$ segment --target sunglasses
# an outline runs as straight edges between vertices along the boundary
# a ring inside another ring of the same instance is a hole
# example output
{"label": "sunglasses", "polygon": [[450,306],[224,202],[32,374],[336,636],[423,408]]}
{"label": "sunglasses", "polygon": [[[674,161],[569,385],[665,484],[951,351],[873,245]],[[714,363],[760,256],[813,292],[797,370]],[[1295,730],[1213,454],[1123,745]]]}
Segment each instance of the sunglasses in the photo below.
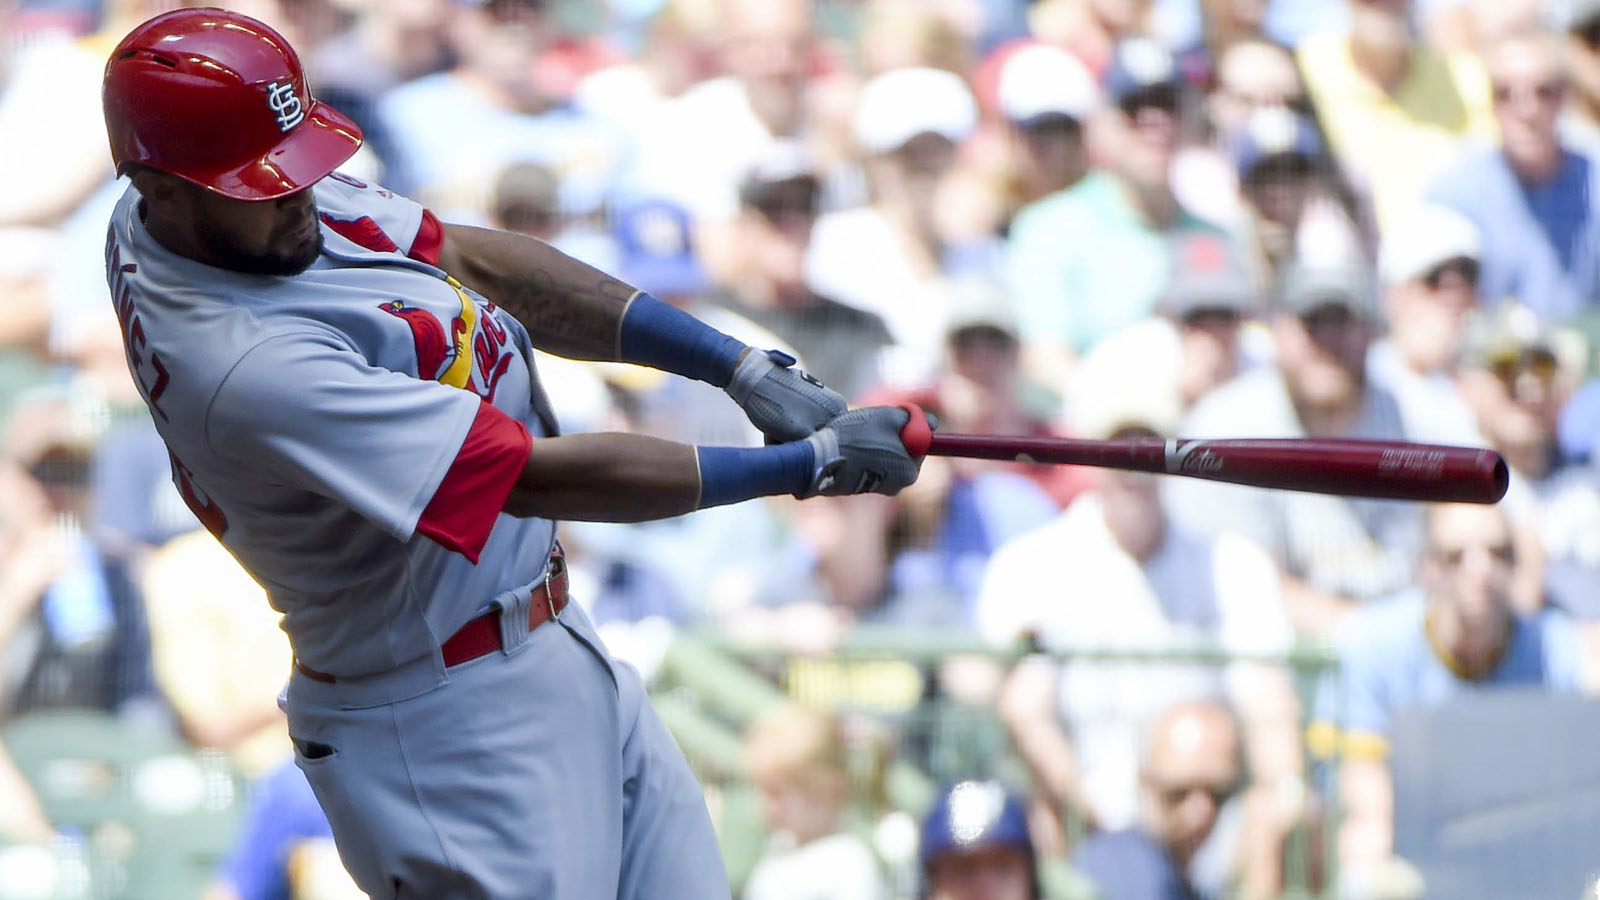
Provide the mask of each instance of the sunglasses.
{"label": "sunglasses", "polygon": [[[1561,80],[1551,80],[1523,89],[1532,93],[1541,104],[1552,105],[1560,102],[1565,93],[1566,83]],[[1513,86],[1502,83],[1497,83],[1492,86],[1492,93],[1494,104],[1503,105],[1511,101],[1518,92]]]}
{"label": "sunglasses", "polygon": [[1041,139],[1066,139],[1077,140],[1082,138],[1082,125],[1076,118],[1063,114],[1045,114],[1019,123],[1018,128],[1029,137]]}
{"label": "sunglasses", "polygon": [[789,181],[762,186],[750,192],[748,199],[749,205],[771,223],[778,224],[792,217],[817,218],[820,206],[820,190],[813,180],[807,179],[794,179]]}
{"label": "sunglasses", "polygon": [[1232,327],[1238,325],[1242,318],[1240,311],[1225,307],[1197,307],[1183,313],[1180,318],[1181,324],[1186,328],[1194,329]]}
{"label": "sunglasses", "polygon": [[1426,272],[1421,280],[1431,290],[1438,290],[1452,276],[1474,288],[1479,284],[1480,266],[1478,261],[1468,258],[1457,258],[1443,262]]}
{"label": "sunglasses", "polygon": [[1180,104],[1178,87],[1173,84],[1163,84],[1137,91],[1127,96],[1117,104],[1119,109],[1131,119],[1137,119],[1140,111],[1146,109],[1155,109],[1175,116],[1179,112]]}
{"label": "sunglasses", "polygon": [[1488,360],[1488,370],[1507,386],[1514,384],[1523,374],[1532,374],[1540,380],[1547,382],[1553,379],[1557,372],[1559,363],[1555,355],[1550,350],[1539,347],[1496,354]]}
{"label": "sunglasses", "polygon": [[[1470,547],[1436,547],[1431,551],[1436,559],[1443,565],[1450,568],[1456,568],[1461,565]],[[1515,564],[1516,552],[1514,547],[1509,541],[1491,546],[1473,545],[1488,552],[1493,561],[1507,565]]]}

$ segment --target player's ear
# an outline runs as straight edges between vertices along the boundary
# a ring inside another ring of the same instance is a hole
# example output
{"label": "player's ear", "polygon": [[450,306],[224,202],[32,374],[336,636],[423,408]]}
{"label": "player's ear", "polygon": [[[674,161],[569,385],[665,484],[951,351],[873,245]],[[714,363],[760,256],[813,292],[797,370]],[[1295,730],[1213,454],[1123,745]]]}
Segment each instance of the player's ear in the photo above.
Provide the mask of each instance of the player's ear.
{"label": "player's ear", "polygon": [[131,164],[128,168],[128,176],[141,196],[160,201],[170,200],[180,188],[177,177],[143,165]]}

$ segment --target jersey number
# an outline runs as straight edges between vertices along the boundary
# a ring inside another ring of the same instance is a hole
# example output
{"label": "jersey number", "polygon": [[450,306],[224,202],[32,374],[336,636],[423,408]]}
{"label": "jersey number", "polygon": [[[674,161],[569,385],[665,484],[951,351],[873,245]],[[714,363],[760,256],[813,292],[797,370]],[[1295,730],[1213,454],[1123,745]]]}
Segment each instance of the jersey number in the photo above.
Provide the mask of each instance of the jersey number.
{"label": "jersey number", "polygon": [[205,528],[220,541],[228,528],[227,518],[220,508],[208,497],[195,487],[192,472],[186,468],[169,448],[169,456],[174,482],[184,502]]}

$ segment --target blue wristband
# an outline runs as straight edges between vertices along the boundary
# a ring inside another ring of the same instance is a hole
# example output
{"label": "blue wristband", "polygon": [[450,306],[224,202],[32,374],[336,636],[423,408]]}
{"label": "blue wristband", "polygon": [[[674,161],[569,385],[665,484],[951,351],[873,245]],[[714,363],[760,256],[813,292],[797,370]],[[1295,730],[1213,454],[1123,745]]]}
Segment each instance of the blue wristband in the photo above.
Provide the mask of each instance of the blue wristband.
{"label": "blue wristband", "polygon": [[699,508],[723,505],[765,496],[800,493],[809,488],[814,474],[814,452],[809,442],[800,441],[758,448],[714,447],[697,446],[701,483]]}
{"label": "blue wristband", "polygon": [[746,345],[647,293],[641,292],[632,299],[624,313],[619,330],[619,352],[621,361],[647,366],[692,378],[725,388]]}

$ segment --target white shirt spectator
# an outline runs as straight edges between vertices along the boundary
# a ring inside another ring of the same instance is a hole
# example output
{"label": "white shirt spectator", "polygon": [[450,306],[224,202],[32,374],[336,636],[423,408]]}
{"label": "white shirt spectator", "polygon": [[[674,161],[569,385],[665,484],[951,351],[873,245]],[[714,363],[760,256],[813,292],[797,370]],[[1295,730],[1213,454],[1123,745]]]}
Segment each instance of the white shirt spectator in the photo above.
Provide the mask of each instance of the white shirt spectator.
{"label": "white shirt spectator", "polygon": [[[986,642],[1006,646],[1024,633],[1034,632],[1044,648],[1053,652],[1116,649],[1145,652],[1213,644],[1237,654],[1282,653],[1291,646],[1292,632],[1280,601],[1278,571],[1262,550],[1235,534],[1206,538],[1170,524],[1161,548],[1142,565],[1121,548],[1108,529],[1099,497],[1086,493],[1055,520],[1000,547],[990,560],[978,598],[977,622]],[[1149,720],[1177,701],[1234,692],[1241,668],[1141,662],[1081,661],[1064,665],[1059,690],[1060,712],[1079,757],[1084,788],[1100,826],[1111,829],[1129,826],[1135,820],[1140,746]]]}

